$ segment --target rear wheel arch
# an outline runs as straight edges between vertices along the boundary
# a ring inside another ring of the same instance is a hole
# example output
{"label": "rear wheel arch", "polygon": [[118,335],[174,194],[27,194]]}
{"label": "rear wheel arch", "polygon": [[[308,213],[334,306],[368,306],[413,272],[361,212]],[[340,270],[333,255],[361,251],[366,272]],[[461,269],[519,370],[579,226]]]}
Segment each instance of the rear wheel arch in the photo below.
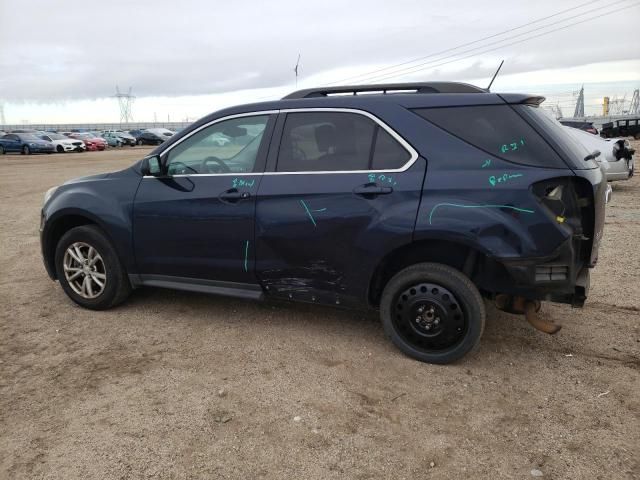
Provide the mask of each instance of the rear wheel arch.
{"label": "rear wheel arch", "polygon": [[485,253],[465,243],[433,239],[426,239],[404,245],[388,253],[377,266],[369,282],[368,299],[370,305],[378,306],[385,286],[395,274],[408,267],[419,263],[432,262],[446,265],[464,273],[467,277],[472,278],[473,272],[480,263],[487,257]]}

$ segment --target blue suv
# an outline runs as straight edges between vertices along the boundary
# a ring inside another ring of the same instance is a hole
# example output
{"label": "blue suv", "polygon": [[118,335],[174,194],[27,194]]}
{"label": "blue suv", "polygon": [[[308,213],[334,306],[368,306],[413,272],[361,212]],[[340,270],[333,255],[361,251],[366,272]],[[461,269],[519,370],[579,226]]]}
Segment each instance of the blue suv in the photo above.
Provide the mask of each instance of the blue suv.
{"label": "blue suv", "polygon": [[385,332],[404,353],[425,362],[446,363],[459,359],[478,344],[485,322],[485,298],[511,313],[524,313],[533,325],[552,334],[558,327],[538,319],[535,314],[542,300],[582,306],[589,288],[589,269],[596,264],[602,232],[607,188],[594,153],[577,144],[538,106],[545,98],[520,94],[496,94],[467,84],[445,82],[325,88],[297,91],[278,101],[240,106],[213,113],[170,138],[143,159],[123,171],[75,179],[46,192],[41,221],[41,244],[46,269],[76,304],[99,311],[119,304],[137,287],[152,286],[226,295],[250,299],[282,299],[346,307],[379,309]]}

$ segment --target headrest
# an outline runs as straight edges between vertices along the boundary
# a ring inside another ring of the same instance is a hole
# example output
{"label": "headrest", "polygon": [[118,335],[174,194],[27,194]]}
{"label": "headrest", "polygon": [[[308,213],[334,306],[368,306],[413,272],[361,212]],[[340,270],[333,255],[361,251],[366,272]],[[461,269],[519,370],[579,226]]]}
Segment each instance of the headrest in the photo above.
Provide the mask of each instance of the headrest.
{"label": "headrest", "polygon": [[327,124],[323,124],[315,128],[315,136],[317,145],[320,152],[328,152],[330,149],[335,150],[335,146],[336,134],[334,125]]}

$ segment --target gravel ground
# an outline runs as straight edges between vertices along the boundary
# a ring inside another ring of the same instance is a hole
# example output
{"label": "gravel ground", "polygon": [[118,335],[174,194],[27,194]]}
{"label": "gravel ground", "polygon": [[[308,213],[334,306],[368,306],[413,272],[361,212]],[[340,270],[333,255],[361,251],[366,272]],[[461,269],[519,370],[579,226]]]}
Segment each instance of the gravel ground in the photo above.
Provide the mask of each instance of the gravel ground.
{"label": "gravel ground", "polygon": [[125,305],[107,312],[91,312],[74,306],[46,275],[40,256],[37,230],[43,191],[69,178],[122,168],[144,155],[142,148],[68,155],[0,157],[0,399],[0,478],[103,479],[154,478],[294,478],[315,479],[348,478],[530,478],[541,471],[545,478],[640,479],[640,248],[640,178],[615,184],[598,267],[593,271],[591,296],[583,310],[545,303],[541,314],[565,326],[556,337],[534,331],[522,318],[489,309],[489,319],[480,349],[460,363],[444,367],[419,363],[402,355],[387,340],[375,313],[352,312],[302,305],[278,305],[163,290],[138,290]]}

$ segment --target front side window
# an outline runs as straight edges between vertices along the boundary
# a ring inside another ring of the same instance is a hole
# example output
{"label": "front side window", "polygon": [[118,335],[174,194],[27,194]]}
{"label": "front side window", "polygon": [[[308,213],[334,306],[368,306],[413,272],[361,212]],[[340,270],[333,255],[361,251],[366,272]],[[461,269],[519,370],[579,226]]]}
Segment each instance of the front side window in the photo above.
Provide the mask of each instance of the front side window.
{"label": "front side window", "polygon": [[409,153],[384,129],[368,117],[356,113],[319,111],[311,112],[288,113],[285,122],[278,156],[277,171],[281,172],[348,171],[395,169],[402,167],[410,158]]}
{"label": "front side window", "polygon": [[233,173],[250,173],[254,171],[260,145],[270,115],[257,115],[230,119],[216,123],[198,132],[185,140],[169,151],[167,160],[168,174],[210,174]]}

